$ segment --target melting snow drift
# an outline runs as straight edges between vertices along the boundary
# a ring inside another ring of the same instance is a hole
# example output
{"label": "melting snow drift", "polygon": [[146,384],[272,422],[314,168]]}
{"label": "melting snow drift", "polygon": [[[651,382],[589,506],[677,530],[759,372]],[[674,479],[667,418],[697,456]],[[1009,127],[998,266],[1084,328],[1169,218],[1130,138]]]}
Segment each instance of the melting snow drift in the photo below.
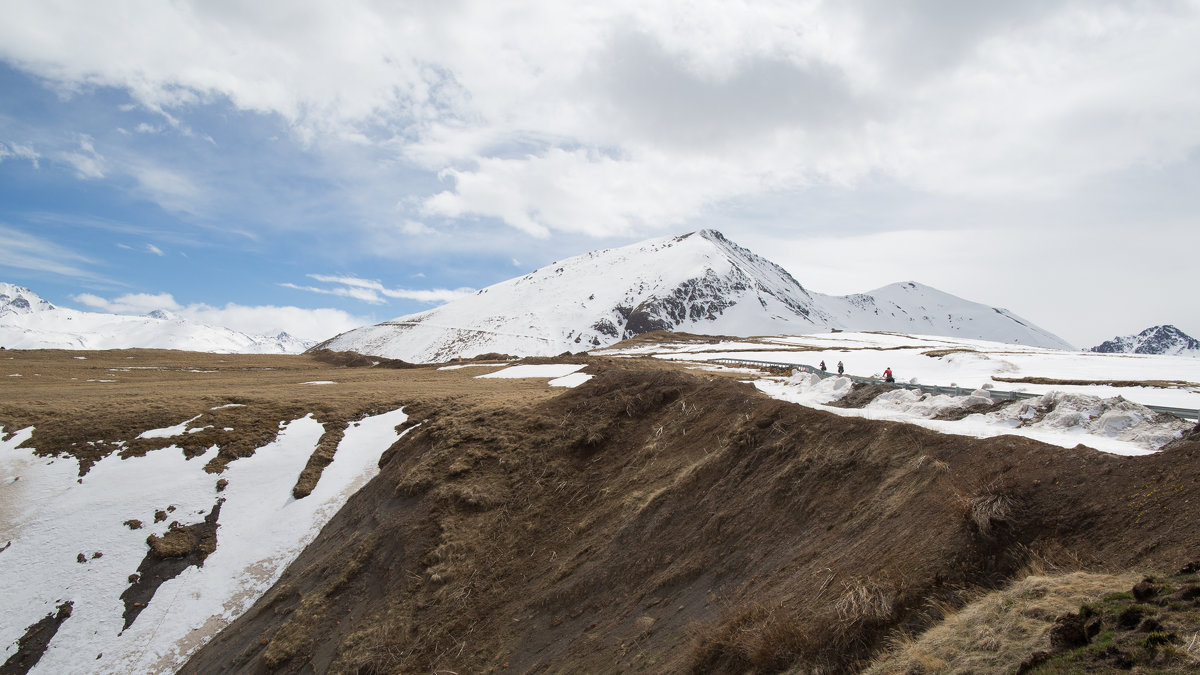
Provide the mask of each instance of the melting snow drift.
{"label": "melting snow drift", "polygon": [[[284,424],[277,440],[230,464],[223,474],[213,476],[202,469],[218,448],[190,461],[174,446],[124,460],[112,453],[79,479],[76,459],[36,457],[31,449],[16,447],[33,436],[31,427],[0,443],[0,564],[0,578],[5,580],[5,610],[0,617],[1,662],[13,655],[26,629],[69,601],[73,607],[32,672],[49,674],[174,672],[191,653],[260,597],[353,493],[378,472],[378,457],[400,437],[394,430],[407,416],[399,410],[364,419],[347,429],[333,459],[310,496],[296,501],[290,491],[323,433],[322,425],[309,416]],[[200,521],[220,503],[216,548],[199,567],[192,566],[161,585],[133,623],[124,631],[122,595],[146,554],[148,534],[163,535],[172,520],[185,525]],[[179,435],[183,425],[159,431],[160,436]],[[156,523],[156,511],[169,511],[168,518]],[[136,530],[125,522],[136,520],[145,525]],[[218,491],[218,479],[228,481],[224,490]]]}

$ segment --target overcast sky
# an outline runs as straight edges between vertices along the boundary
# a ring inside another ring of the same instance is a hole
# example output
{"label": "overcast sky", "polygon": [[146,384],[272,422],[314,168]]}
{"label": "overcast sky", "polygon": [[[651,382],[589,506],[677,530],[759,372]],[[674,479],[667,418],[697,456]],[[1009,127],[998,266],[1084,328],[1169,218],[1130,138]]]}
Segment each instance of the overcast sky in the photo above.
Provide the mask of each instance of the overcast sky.
{"label": "overcast sky", "polygon": [[84,309],[141,313],[160,307],[255,333],[281,329],[312,339],[419,310],[574,254],[709,227],[782,265],[809,290],[845,295],[908,279],[1012,311],[1082,347],[1166,322],[1200,338],[1200,293],[1195,282],[1200,229],[1200,0],[1108,2],[912,0],[713,2],[408,2],[0,0],[0,280],[25,285],[57,304]]}

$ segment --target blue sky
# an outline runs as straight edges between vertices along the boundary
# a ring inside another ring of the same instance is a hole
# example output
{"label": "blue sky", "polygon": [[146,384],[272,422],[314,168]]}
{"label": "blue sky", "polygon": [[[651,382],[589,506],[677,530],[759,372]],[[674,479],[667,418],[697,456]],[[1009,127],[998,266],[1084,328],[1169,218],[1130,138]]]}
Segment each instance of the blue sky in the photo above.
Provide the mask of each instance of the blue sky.
{"label": "blue sky", "polygon": [[780,264],[811,290],[842,295],[912,279],[971,300],[1005,307],[1082,347],[1163,322],[1200,335],[1200,297],[1191,290],[1200,233],[1200,59],[1200,3],[1195,1],[958,3],[940,0],[829,2],[521,3],[258,2],[0,2],[0,280],[26,285],[58,305],[137,314],[159,308],[253,332],[285,330],[310,339],[420,310],[567,256],[710,226]]}

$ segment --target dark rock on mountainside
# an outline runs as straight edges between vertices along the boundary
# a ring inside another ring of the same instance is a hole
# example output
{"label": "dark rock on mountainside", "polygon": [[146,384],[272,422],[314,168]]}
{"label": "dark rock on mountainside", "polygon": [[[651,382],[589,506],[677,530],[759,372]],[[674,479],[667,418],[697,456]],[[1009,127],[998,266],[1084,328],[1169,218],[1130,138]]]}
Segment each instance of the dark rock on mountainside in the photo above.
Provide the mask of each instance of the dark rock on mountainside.
{"label": "dark rock on mountainside", "polygon": [[679,236],[653,239],[618,248],[594,251],[550,264],[528,274],[489,286],[434,308],[345,332],[314,347],[424,363],[442,362],[494,351],[533,357],[586,351],[657,330],[714,335],[761,335],[804,334],[834,330],[862,330],[948,336],[1062,349],[1075,349],[1064,340],[1003,309],[972,302],[909,280],[851,296],[826,295],[805,289],[785,268],[736,244],[717,231],[708,229]]}
{"label": "dark rock on mountainside", "polygon": [[1101,353],[1125,353],[1169,355],[1200,356],[1200,341],[1187,335],[1172,325],[1159,325],[1144,330],[1136,335],[1115,337],[1093,348],[1089,351]]}

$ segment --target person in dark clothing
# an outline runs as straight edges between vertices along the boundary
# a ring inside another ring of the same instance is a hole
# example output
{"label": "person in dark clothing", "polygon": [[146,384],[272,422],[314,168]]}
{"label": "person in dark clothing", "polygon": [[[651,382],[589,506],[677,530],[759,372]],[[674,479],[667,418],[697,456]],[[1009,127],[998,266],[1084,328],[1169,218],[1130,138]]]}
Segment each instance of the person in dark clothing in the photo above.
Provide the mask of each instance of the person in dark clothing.
{"label": "person in dark clothing", "polygon": [[844,373],[844,366],[842,361],[839,361],[837,365],[837,371],[839,375],[845,374]]}
{"label": "person in dark clothing", "polygon": [[820,370],[824,373],[827,369],[824,361],[822,360],[819,365]]}

